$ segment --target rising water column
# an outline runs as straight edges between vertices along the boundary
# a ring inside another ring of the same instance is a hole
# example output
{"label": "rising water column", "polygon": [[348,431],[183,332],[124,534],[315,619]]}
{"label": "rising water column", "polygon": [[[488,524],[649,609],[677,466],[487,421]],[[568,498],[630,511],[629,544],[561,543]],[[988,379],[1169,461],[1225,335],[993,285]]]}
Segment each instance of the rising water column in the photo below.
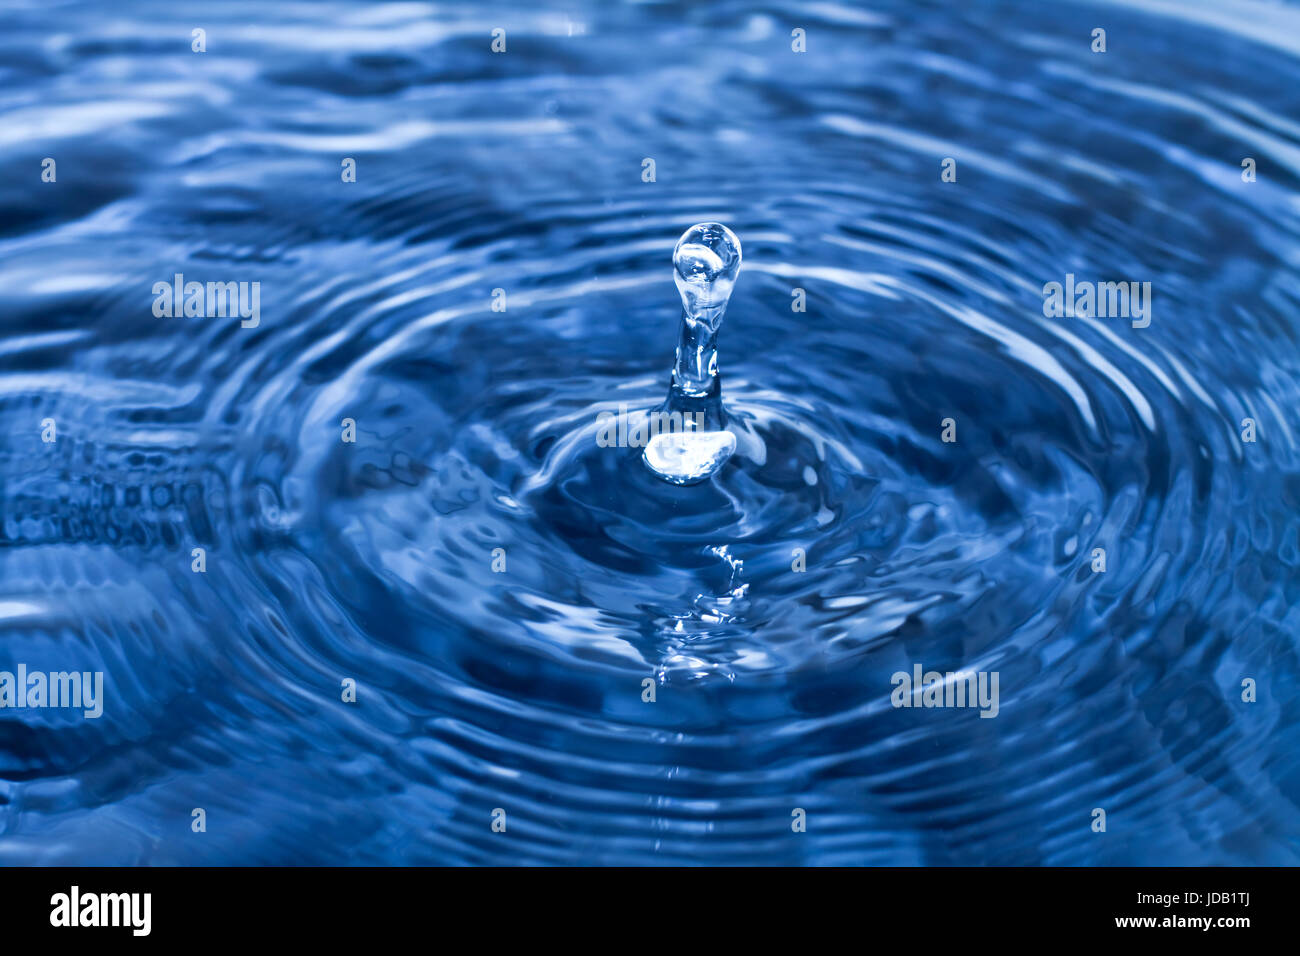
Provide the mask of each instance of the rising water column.
{"label": "rising water column", "polygon": [[679,238],[673,257],[676,284],[684,306],[669,395],[657,412],[657,432],[644,448],[643,461],[652,472],[668,482],[683,485],[701,482],[717,472],[736,449],[736,436],[726,429],[717,358],[717,335],[741,265],[741,241],[723,224],[710,222],[694,225]]}

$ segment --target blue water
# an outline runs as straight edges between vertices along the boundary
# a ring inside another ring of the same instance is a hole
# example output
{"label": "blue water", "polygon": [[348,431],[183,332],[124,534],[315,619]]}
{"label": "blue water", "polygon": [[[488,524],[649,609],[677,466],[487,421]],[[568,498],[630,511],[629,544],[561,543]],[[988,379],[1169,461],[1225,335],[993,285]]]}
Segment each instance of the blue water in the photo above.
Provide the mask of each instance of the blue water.
{"label": "blue water", "polygon": [[[0,11],[0,669],[103,671],[103,716],[56,708],[0,709],[0,863],[89,864],[379,863],[1296,864],[1300,855],[1300,7],[1266,2],[662,4],[65,3],[31,0]],[[664,402],[680,314],[670,255],[684,228],[722,221],[744,242],[744,261],[718,341],[723,393],[739,449],[710,482],[677,488],[648,473],[637,449],[597,446],[597,416]],[[918,666],[999,674],[1000,710],[892,707],[892,675]],[[1045,283],[1081,280],[1151,282],[1150,320],[1044,315]],[[260,318],[155,315],[155,282],[260,282]]]}

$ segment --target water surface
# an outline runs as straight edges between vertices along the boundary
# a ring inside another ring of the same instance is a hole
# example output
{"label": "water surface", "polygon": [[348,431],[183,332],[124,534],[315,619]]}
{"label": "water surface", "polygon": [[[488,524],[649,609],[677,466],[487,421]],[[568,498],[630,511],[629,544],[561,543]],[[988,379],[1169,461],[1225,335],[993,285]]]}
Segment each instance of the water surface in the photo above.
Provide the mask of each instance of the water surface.
{"label": "water surface", "polygon": [[[104,716],[49,709],[0,710],[0,861],[9,864],[683,864],[1293,864],[1299,862],[1300,392],[1300,10],[1270,3],[691,4],[9,3],[0,23],[0,667],[104,672]],[[597,416],[663,402],[680,310],[669,259],[683,228],[720,220],[742,237],[746,257],[720,338],[724,393],[741,447],[711,483],[677,489],[650,476],[635,449],[597,446]],[[999,672],[1000,711],[893,708],[891,675],[924,669]],[[1043,315],[1043,284],[1067,278],[1152,283],[1151,322]],[[155,282],[260,282],[260,318],[155,316]]]}

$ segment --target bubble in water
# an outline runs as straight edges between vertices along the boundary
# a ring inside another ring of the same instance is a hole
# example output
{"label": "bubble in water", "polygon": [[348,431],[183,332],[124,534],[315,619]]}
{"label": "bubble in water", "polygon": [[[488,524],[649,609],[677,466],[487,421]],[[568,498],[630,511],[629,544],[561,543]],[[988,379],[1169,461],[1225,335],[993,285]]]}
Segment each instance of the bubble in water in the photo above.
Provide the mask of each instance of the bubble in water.
{"label": "bubble in water", "polygon": [[643,453],[643,461],[658,477],[675,484],[693,484],[714,475],[736,450],[736,436],[726,429],[726,418],[721,399],[721,383],[717,368],[717,333],[739,272],[742,251],[738,238],[721,223],[700,223],[687,230],[678,241],[673,254],[674,278],[684,305],[669,396],[652,418],[652,436]]}

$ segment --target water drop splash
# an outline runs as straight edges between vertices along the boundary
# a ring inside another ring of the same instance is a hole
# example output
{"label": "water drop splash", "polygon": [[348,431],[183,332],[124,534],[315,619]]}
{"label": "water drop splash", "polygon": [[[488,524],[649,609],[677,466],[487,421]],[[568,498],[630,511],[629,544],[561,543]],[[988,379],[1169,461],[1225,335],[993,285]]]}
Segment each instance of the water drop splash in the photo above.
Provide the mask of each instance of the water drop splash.
{"label": "water drop splash", "polygon": [[667,399],[653,415],[653,434],[643,453],[643,461],[654,474],[668,482],[681,485],[699,483],[716,473],[736,450],[736,436],[726,429],[726,418],[721,399],[721,382],[717,368],[717,335],[741,265],[741,243],[733,232],[718,222],[694,224],[680,237],[673,254],[675,281],[684,304],[670,390]]}

